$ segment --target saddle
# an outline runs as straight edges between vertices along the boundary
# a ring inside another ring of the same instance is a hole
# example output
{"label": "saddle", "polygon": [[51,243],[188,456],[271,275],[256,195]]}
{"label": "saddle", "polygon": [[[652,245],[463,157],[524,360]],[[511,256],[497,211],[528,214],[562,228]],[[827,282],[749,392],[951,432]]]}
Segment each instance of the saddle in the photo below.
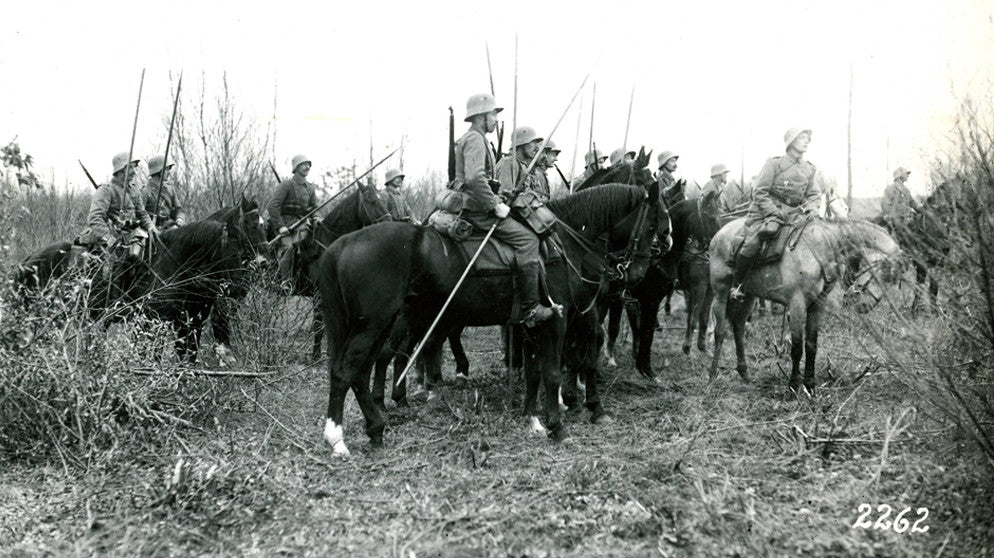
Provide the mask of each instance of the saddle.
{"label": "saddle", "polygon": [[[794,250],[805,228],[813,221],[815,217],[806,217],[780,226],[775,236],[764,239],[754,265],[762,265],[779,261],[787,250]],[[733,262],[744,242],[745,238],[743,237],[733,255]]]}
{"label": "saddle", "polygon": [[[488,276],[511,275],[517,263],[514,250],[511,246],[492,237],[477,259],[469,276]],[[540,240],[540,260],[543,272],[546,265],[556,262],[561,261],[563,249],[561,241],[555,232]],[[454,244],[468,263],[479,248],[487,232],[474,228],[468,237],[459,241],[447,239],[447,243]]]}

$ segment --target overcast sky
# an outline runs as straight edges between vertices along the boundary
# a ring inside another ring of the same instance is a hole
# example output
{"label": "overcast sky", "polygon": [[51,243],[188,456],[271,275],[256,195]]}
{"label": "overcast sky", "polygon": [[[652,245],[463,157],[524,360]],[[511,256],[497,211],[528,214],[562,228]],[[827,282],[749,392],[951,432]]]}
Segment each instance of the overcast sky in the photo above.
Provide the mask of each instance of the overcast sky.
{"label": "overcast sky", "polygon": [[758,172],[765,158],[783,152],[782,137],[787,127],[802,126],[815,130],[808,159],[846,188],[846,133],[850,63],[854,73],[853,142],[855,196],[879,196],[896,165],[911,168],[911,190],[921,193],[927,189],[926,166],[952,125],[958,94],[989,82],[994,62],[990,1],[964,0],[953,2],[757,2],[467,3],[385,2],[244,3],[240,2],[26,2],[5,5],[0,27],[0,144],[16,136],[46,180],[53,170],[58,184],[86,185],[75,160],[87,162],[99,180],[109,174],[111,155],[128,148],[141,69],[147,71],[135,149],[145,159],[164,146],[167,132],[162,120],[171,110],[169,72],[184,70],[190,94],[202,74],[212,87],[226,69],[237,102],[262,123],[276,124],[276,166],[286,168],[295,152],[307,153],[318,171],[369,161],[370,124],[377,159],[407,136],[405,169],[412,178],[433,169],[445,172],[448,106],[455,107],[459,136],[467,96],[490,90],[485,47],[490,47],[497,98],[510,131],[514,110],[514,39],[518,37],[517,121],[547,136],[587,72],[591,80],[553,137],[563,149],[559,166],[569,176],[580,119],[578,174],[589,139],[592,86],[596,83],[594,142],[607,152],[624,142],[629,96],[635,90],[628,145],[675,150],[681,155],[679,174],[705,182],[712,164],[721,161],[748,178]]}

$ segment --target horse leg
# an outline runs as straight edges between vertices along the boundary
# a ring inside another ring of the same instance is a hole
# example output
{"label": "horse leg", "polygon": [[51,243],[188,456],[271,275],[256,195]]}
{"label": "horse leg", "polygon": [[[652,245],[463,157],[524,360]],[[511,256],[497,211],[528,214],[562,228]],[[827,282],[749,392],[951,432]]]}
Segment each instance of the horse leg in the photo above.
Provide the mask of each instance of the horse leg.
{"label": "horse leg", "polygon": [[815,364],[817,351],[818,333],[820,326],[820,320],[824,306],[820,300],[816,300],[807,310],[804,347],[805,359],[804,386],[808,392],[808,394],[813,396],[815,392]]}
{"label": "horse leg", "polygon": [[374,402],[369,390],[372,363],[370,363],[356,376],[356,380],[352,386],[352,390],[355,395],[365,421],[366,432],[370,439],[371,446],[375,448],[382,447],[383,443],[383,435],[385,428],[385,422],[379,408]]}
{"label": "horse leg", "polygon": [[685,334],[682,349],[685,354],[690,354],[692,340],[698,316],[697,314],[702,303],[703,296],[698,285],[693,285],[685,291],[687,304],[687,310]]}
{"label": "horse leg", "polygon": [[468,379],[470,365],[465,351],[461,341],[461,336],[464,328],[460,327],[452,330],[447,336],[448,342],[456,364],[456,379],[464,381]]}
{"label": "horse leg", "polygon": [[789,381],[789,388],[794,394],[801,388],[800,363],[805,347],[805,335],[807,324],[807,304],[803,293],[797,293],[791,300],[788,307],[791,336],[791,373]]}
{"label": "horse leg", "polygon": [[916,276],[916,286],[914,290],[914,295],[911,308],[911,312],[913,316],[917,316],[921,308],[921,292],[923,289],[927,279],[927,269],[924,265],[917,261],[914,261],[915,272]]}
{"label": "horse leg", "polygon": [[714,381],[717,377],[718,373],[718,366],[720,359],[722,346],[729,329],[729,320],[727,314],[727,307],[729,302],[727,289],[723,291],[719,291],[719,295],[713,307],[715,321],[714,336],[714,351],[709,376],[710,381]]}
{"label": "horse leg", "polygon": [[237,362],[231,351],[231,328],[230,317],[235,305],[235,300],[229,297],[221,296],[216,301],[212,309],[210,317],[211,324],[215,345],[214,350],[219,362],[219,366],[226,366]]}
{"label": "horse leg", "polygon": [[637,301],[632,304],[624,304],[625,311],[629,324],[630,331],[632,332],[632,355],[633,359],[637,359],[641,342],[640,335],[641,329],[640,325],[641,321],[641,303]]}
{"label": "horse leg", "polygon": [[636,358],[636,368],[639,373],[658,384],[660,380],[655,375],[651,362],[651,349],[654,336],[660,300],[653,296],[651,300],[647,299],[642,300],[640,304],[638,331],[639,342]]}
{"label": "horse leg", "polygon": [[608,298],[608,304],[607,337],[606,341],[607,353],[607,365],[613,368],[617,366],[616,357],[616,344],[620,331],[621,316],[624,306],[624,293],[617,296],[612,296]]}
{"label": "horse leg", "polygon": [[[385,411],[385,393],[386,375],[389,364],[398,356],[398,349],[404,340],[398,333],[398,328],[395,327],[386,343],[377,356],[374,366],[374,372],[372,386],[372,397],[375,404],[383,411]],[[398,387],[394,385],[392,395],[396,401]],[[397,374],[401,371],[397,369]]]}
{"label": "horse leg", "polygon": [[[562,353],[566,324],[565,318],[554,318],[529,330],[525,335],[529,338],[523,342],[526,386],[525,413],[529,418],[532,434],[546,433],[554,441],[562,441],[568,437],[561,419],[558,397],[561,387],[561,373]],[[542,426],[537,416],[537,401],[538,389],[540,382],[545,386],[546,426]]]}
{"label": "horse leg", "polygon": [[698,341],[697,345],[700,352],[706,352],[706,338],[709,325],[711,310],[713,299],[713,293],[709,284],[706,284],[704,291],[704,297],[699,310],[699,324]]}
{"label": "horse leg", "polygon": [[313,339],[311,357],[312,361],[318,361],[321,357],[321,350],[322,340],[324,336],[324,326],[319,295],[314,295],[314,305],[312,315],[312,331]]}
{"label": "horse leg", "polygon": [[741,378],[746,382],[751,382],[750,378],[745,350],[745,343],[746,321],[750,314],[756,302],[756,297],[751,295],[746,295],[745,298],[739,301],[730,302],[730,319],[735,345],[737,363],[736,368]]}

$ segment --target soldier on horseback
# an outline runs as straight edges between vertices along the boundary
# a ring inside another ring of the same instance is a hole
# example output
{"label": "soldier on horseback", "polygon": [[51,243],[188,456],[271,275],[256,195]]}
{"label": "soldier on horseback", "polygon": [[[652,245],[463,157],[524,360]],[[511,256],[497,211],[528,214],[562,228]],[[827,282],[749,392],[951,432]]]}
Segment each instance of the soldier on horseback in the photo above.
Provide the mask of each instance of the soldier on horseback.
{"label": "soldier on horseback", "polygon": [[399,169],[389,169],[385,175],[385,192],[387,193],[386,206],[393,220],[408,222],[415,224],[421,224],[414,216],[409,202],[405,199],[401,190],[403,188],[405,175]]}
{"label": "soldier on horseback", "polygon": [[573,180],[572,186],[574,191],[578,190],[586,180],[587,180],[599,169],[605,168],[608,157],[599,150],[595,149],[585,155],[586,168],[580,176]]}
{"label": "soldier on horseback", "polygon": [[292,160],[293,175],[278,186],[268,205],[271,230],[275,230],[281,239],[281,245],[278,255],[278,265],[279,277],[285,284],[293,279],[294,254],[298,247],[305,243],[310,238],[310,226],[302,226],[296,231],[290,231],[288,227],[316,208],[316,186],[306,179],[312,165],[311,161],[304,155],[295,155]]}
{"label": "soldier on horseback", "polygon": [[513,157],[504,157],[496,164],[495,171],[496,179],[500,182],[499,193],[505,200],[520,191],[531,190],[548,199],[547,187],[544,193],[541,187],[541,180],[537,177],[534,169],[527,176],[525,173],[531,160],[536,156],[544,138],[538,137],[536,132],[532,127],[522,126],[513,131],[512,138],[512,151]]}
{"label": "soldier on horseback", "polygon": [[785,133],[786,156],[773,156],[764,165],[754,184],[752,200],[746,220],[745,239],[735,259],[731,298],[738,299],[744,297],[740,286],[759,255],[763,241],[777,236],[781,226],[789,224],[799,215],[816,215],[820,204],[821,191],[815,180],[816,167],[803,158],[811,138],[811,129],[792,128]]}
{"label": "soldier on horseback", "polygon": [[672,173],[676,171],[678,164],[679,155],[672,151],[664,151],[658,156],[659,167],[658,182],[661,196],[665,199],[669,199],[669,190],[674,187],[676,180]]}
{"label": "soldier on horseback", "polygon": [[611,153],[610,158],[611,167],[621,163],[631,163],[635,160],[637,153],[634,151],[625,151],[625,148],[618,148]]}
{"label": "soldier on horseback", "polygon": [[[139,161],[135,159],[129,161],[129,153],[123,151],[112,158],[113,177],[111,181],[99,187],[92,198],[87,220],[89,230],[88,234],[81,235],[81,243],[97,250],[103,247],[119,244],[119,239],[130,233],[132,238],[145,237],[144,233],[157,234],[158,230],[145,209],[143,196],[136,183],[136,168]],[[134,224],[136,220],[140,229],[126,230],[128,224]],[[140,255],[141,242],[134,242],[138,252],[135,256]]]}
{"label": "soldier on horseback", "polygon": [[[526,227],[513,219],[508,219],[510,208],[501,197],[497,196],[491,186],[501,187],[494,179],[496,155],[484,136],[497,128],[497,113],[503,109],[497,106],[494,97],[488,94],[476,94],[468,99],[465,121],[471,123],[470,129],[456,142],[455,149],[456,174],[453,188],[465,193],[465,208],[462,217],[479,229],[487,230],[496,224],[493,236],[511,245],[516,253],[516,284],[520,294],[523,322],[527,327],[551,318],[555,313],[549,308],[539,304],[538,281],[540,264],[538,238]],[[533,138],[525,142],[519,141],[526,136],[515,134],[515,146],[529,144]]]}
{"label": "soldier on horseback", "polygon": [[551,196],[551,189],[548,177],[548,169],[552,168],[555,164],[560,150],[555,146],[554,142],[550,139],[546,143],[542,156],[537,161],[533,172],[536,182],[534,191],[538,194],[539,198],[543,203],[548,202]]}
{"label": "soldier on horseback", "polygon": [[[167,166],[164,155],[155,155],[148,162],[150,177],[143,191],[144,207],[147,213],[154,218],[156,226],[164,230],[185,225],[186,221],[185,213],[176,195],[173,182],[167,171],[173,167],[172,161]],[[164,170],[166,175],[166,182],[162,181]]]}
{"label": "soldier on horseback", "polygon": [[892,234],[906,227],[917,204],[905,183],[911,172],[900,166],[893,172],[894,182],[885,188],[881,205],[883,221]]}

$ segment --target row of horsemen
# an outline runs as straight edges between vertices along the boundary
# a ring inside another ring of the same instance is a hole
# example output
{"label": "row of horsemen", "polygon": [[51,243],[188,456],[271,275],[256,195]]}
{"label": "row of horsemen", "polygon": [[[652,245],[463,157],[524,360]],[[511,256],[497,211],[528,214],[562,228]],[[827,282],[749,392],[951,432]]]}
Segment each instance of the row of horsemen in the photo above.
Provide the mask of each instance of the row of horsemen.
{"label": "row of horsemen", "polygon": [[[465,119],[470,128],[455,143],[455,178],[448,186],[462,195],[461,218],[485,232],[493,227],[493,236],[515,249],[516,281],[524,325],[533,325],[553,317],[554,310],[539,303],[539,237],[521,221],[510,217],[512,198],[528,190],[543,202],[552,196],[547,172],[554,167],[560,151],[552,141],[539,137],[532,127],[523,126],[513,130],[511,154],[499,159],[487,136],[496,130],[501,109],[491,94],[476,94],[467,99]],[[769,158],[749,188],[728,181],[729,170],[723,163],[712,166],[711,179],[700,192],[701,198],[712,192],[718,196],[718,210],[725,215],[745,214],[747,224],[744,242],[736,257],[732,296],[742,296],[738,288],[758,255],[762,242],[777,235],[780,228],[803,216],[816,214],[823,203],[824,193],[814,165],[805,158],[812,134],[810,129],[794,128],[784,134],[785,154]],[[113,176],[109,182],[100,186],[92,199],[85,232],[79,238],[77,243],[93,250],[120,243],[122,223],[135,223],[134,231],[155,235],[162,229],[184,225],[188,219],[167,172],[174,165],[159,154],[148,160],[149,179],[140,189],[136,173],[139,161],[122,152],[112,158]],[[292,159],[292,176],[281,182],[267,204],[271,231],[282,239],[278,255],[280,278],[291,281],[295,247],[305,240],[307,227],[291,231],[292,224],[311,213],[318,205],[315,185],[307,180],[313,162],[299,154]],[[905,183],[910,173],[901,167],[894,172],[895,182],[886,188],[882,204],[884,220],[893,227],[905,222],[916,204]],[[402,192],[405,174],[393,168],[385,174],[386,206],[393,219],[419,224]],[[660,195],[666,198],[672,189],[680,186],[674,176],[680,155],[666,150],[659,157],[658,179]],[[586,155],[586,168],[570,187],[576,190],[609,160],[596,149]],[[633,162],[636,153],[619,148],[609,157],[612,165]]]}

